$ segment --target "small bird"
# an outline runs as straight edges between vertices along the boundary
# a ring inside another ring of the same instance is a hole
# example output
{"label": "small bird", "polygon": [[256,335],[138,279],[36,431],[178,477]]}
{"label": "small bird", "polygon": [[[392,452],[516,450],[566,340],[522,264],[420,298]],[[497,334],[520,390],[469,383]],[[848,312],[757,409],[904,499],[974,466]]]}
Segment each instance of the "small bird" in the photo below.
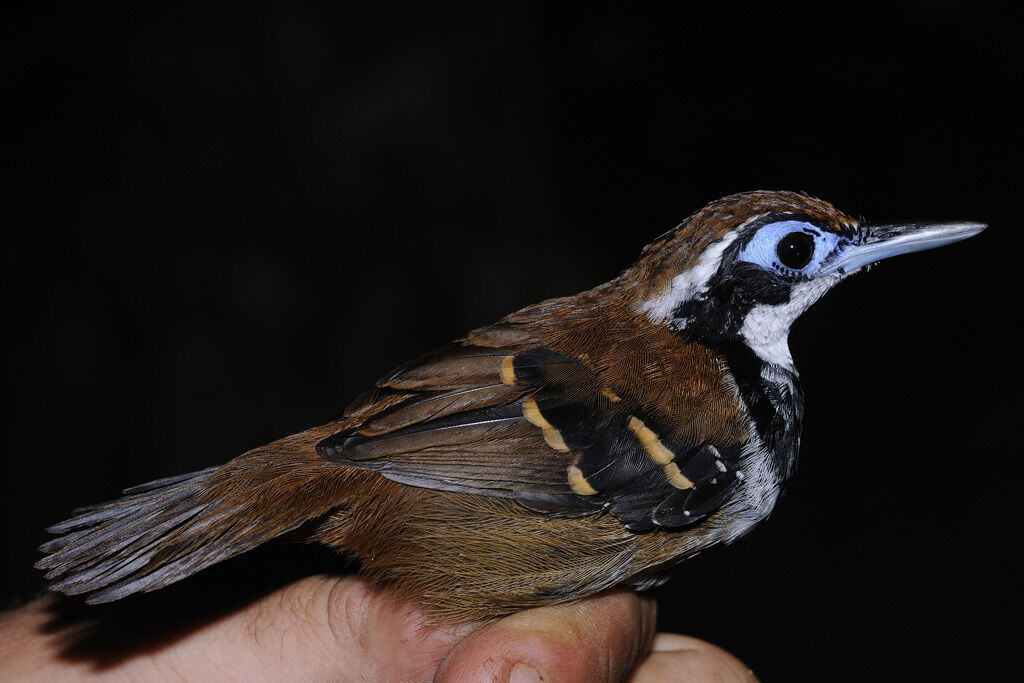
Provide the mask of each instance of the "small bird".
{"label": "small bird", "polygon": [[319,543],[360,560],[363,574],[422,604],[436,624],[492,619],[525,608],[574,600],[622,583],[641,589],[660,584],[674,564],[710,546],[736,540],[769,514],[797,462],[804,398],[787,340],[792,322],[837,283],[880,259],[957,242],[979,233],[985,225],[965,222],[864,226],[824,201],[794,192],[755,191],[715,200],[646,247],[637,262],[616,278],[589,291],[528,306],[392,371],[351,404],[340,418],[249,451],[226,464],[129,488],[118,500],[76,510],[73,518],[48,528],[57,537],[40,547],[48,555],[38,563],[57,592],[88,595],[87,603],[102,603],[162,587],[282,535]]}

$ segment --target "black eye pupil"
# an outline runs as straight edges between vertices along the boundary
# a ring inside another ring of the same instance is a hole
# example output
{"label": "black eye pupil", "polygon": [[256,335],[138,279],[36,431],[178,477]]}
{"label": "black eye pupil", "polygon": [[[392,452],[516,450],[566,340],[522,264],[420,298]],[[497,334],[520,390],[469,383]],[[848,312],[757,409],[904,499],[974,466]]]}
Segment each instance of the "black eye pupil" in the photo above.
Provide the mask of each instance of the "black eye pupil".
{"label": "black eye pupil", "polygon": [[802,269],[809,263],[814,252],[814,239],[809,235],[802,232],[793,232],[788,234],[779,241],[776,252],[781,263],[788,268],[796,270]]}

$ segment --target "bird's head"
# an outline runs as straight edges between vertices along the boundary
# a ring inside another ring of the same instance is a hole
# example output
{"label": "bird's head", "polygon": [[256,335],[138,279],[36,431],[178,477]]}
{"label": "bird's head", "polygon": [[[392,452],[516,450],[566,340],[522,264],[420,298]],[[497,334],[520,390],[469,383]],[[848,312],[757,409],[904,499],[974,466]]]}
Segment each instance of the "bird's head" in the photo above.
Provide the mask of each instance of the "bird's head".
{"label": "bird's head", "polygon": [[647,247],[640,259],[624,276],[640,286],[634,290],[634,306],[652,320],[711,343],[743,341],[763,360],[792,367],[787,340],[790,326],[799,315],[842,279],[873,263],[889,257],[953,243],[979,233],[985,225],[963,222],[863,226],[826,202],[799,193],[758,191],[729,196],[709,204]]}

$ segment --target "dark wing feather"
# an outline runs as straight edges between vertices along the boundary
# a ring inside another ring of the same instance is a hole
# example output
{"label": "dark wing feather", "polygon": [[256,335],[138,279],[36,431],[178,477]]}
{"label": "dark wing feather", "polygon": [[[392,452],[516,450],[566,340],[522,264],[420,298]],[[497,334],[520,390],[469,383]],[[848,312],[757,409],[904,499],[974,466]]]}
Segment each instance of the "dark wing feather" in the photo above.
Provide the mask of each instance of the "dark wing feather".
{"label": "dark wing feather", "polygon": [[626,388],[605,386],[601,374],[583,361],[542,346],[523,344],[495,348],[457,341],[400,368],[379,381],[377,389],[349,408],[343,428],[317,445],[321,457],[351,467],[373,471],[401,483],[433,489],[512,498],[528,508],[553,516],[588,514],[606,509],[635,531],[691,525],[714,511],[735,490],[739,448],[720,449],[710,444],[674,444],[656,435],[657,420],[647,408],[626,397]]}

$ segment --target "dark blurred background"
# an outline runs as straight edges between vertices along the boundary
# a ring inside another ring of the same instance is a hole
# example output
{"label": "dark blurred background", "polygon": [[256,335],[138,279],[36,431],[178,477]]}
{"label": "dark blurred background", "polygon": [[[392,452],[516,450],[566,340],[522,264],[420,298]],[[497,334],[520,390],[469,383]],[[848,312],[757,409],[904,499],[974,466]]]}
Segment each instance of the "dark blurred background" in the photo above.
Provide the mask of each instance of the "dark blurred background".
{"label": "dark blurred background", "polygon": [[[989,222],[991,230],[966,244],[893,260],[841,287],[798,322],[791,340],[808,399],[801,468],[774,515],[746,539],[684,564],[660,594],[661,627],[711,640],[742,658],[765,680],[960,679],[1016,666],[1004,617],[1017,615],[1019,565],[1010,553],[1019,540],[1020,307],[1018,218],[1021,68],[1016,24],[979,3],[902,1],[838,8],[759,5],[658,9],[600,2],[570,9],[546,3],[476,4],[460,11],[408,5],[301,2],[228,11],[206,6],[39,2],[10,15],[3,28],[7,187],[3,245],[6,393],[2,451],[0,600],[30,595],[43,584],[32,566],[46,527],[80,504],[113,498],[124,486],[221,462],[251,447],[329,419],[376,378],[406,359],[526,304],[592,287],[629,265],[644,244],[714,197],[749,189],[803,189],[869,220],[966,219]],[[220,580],[262,572],[262,563],[302,550],[281,546],[221,569]],[[183,597],[200,585],[188,581],[169,590]]]}

